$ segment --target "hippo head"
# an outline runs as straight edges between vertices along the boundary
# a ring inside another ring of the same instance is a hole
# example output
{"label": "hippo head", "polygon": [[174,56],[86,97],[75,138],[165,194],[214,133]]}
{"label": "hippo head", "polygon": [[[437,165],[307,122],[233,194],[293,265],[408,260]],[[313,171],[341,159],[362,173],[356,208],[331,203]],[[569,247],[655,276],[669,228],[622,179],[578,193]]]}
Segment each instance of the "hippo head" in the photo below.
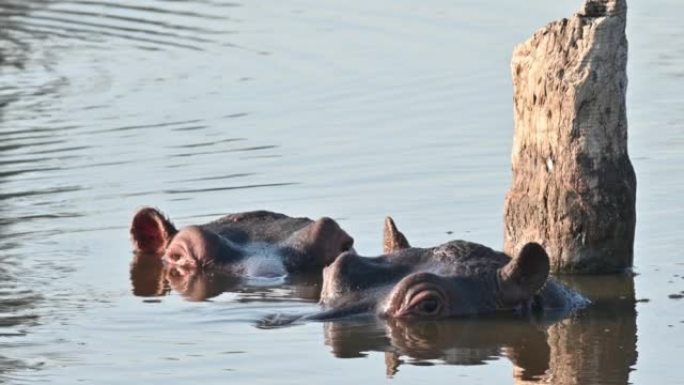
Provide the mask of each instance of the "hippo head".
{"label": "hippo head", "polygon": [[165,263],[186,268],[200,268],[217,267],[234,273],[255,276],[275,276],[290,272],[318,270],[332,262],[340,253],[352,250],[353,240],[335,221],[329,218],[323,218],[313,221],[307,218],[292,218],[281,214],[264,211],[258,211],[227,215],[215,221],[202,225],[194,225],[177,229],[168,218],[159,211],[153,208],[146,207],[140,210],[134,215],[130,229],[134,251],[138,254],[150,254],[160,256]]}
{"label": "hippo head", "polygon": [[478,244],[462,241],[454,241],[432,248],[411,248],[406,239],[389,217],[385,224],[384,255],[372,258],[362,257],[352,252],[343,253],[329,266],[324,269],[321,302],[331,315],[362,311],[373,311],[384,317],[401,319],[420,318],[439,318],[518,310],[535,306],[535,296],[546,283],[549,272],[549,258],[540,244],[530,243],[524,246],[519,254],[513,258]]}

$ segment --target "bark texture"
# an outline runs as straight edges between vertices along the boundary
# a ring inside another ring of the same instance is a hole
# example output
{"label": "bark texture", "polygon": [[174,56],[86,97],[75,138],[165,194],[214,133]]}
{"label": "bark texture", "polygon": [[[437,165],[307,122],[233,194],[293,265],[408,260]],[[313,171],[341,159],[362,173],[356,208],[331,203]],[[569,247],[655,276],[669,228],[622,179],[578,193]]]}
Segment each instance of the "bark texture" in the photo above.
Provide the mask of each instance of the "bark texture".
{"label": "bark texture", "polygon": [[627,151],[626,87],[627,41],[625,34],[626,16],[626,0],[587,0],[581,10],[571,18],[553,22],[535,33],[533,37],[515,48],[511,65],[514,88],[515,129],[512,156],[512,184],[506,197],[504,213],[505,251],[514,256],[526,242],[542,243],[551,257],[551,271],[557,273],[602,273],[619,271],[632,266],[635,222],[636,179]]}

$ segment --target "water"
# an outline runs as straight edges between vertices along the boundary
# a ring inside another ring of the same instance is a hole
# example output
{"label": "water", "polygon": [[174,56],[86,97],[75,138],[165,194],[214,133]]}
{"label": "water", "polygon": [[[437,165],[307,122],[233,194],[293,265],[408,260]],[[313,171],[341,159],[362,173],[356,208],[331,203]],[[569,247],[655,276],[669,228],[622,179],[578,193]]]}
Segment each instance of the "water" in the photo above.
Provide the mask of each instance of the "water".
{"label": "water", "polygon": [[310,1],[236,3],[217,0],[182,1],[0,0],[0,382],[7,383],[123,383],[130,378],[151,383],[368,383],[437,383],[678,384],[681,380],[683,301],[669,297],[684,290],[684,267],[679,246],[684,225],[684,146],[682,81],[684,77],[684,26],[678,18],[684,8],[678,0],[631,1],[628,31],[630,41],[629,92],[630,152],[639,180],[635,277],[574,278],[568,282],[593,298],[596,305],[575,317],[553,325],[505,321],[450,321],[409,325],[366,319],[335,323],[303,322],[287,328],[261,329],[259,321],[274,313],[300,314],[316,310],[316,282],[235,286],[220,280],[199,288],[217,296],[207,300],[149,283],[141,289],[130,269],[132,257],[126,228],[136,207],[154,204],[181,225],[207,221],[229,212],[264,208],[293,215],[332,216],[356,239],[356,249],[366,256],[379,253],[383,217],[391,213],[414,245],[429,246],[459,237],[498,247],[502,244],[502,205],[509,182],[512,120],[509,63],[512,47],[547,22],[573,13],[580,1]]}

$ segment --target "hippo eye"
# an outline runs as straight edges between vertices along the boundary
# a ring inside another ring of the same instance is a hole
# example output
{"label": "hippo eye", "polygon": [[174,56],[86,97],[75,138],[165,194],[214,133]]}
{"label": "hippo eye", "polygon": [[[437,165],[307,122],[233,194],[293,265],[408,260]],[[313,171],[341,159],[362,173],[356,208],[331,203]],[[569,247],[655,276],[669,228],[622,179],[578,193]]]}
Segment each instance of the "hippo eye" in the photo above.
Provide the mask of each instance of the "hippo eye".
{"label": "hippo eye", "polygon": [[426,316],[435,316],[441,314],[444,301],[440,293],[432,290],[424,290],[411,296],[405,308],[407,312],[414,313],[415,315]]}
{"label": "hippo eye", "polygon": [[429,318],[433,319],[437,318],[450,316],[452,313],[453,300],[457,294],[452,288],[450,280],[442,276],[427,272],[420,272],[409,275],[396,284],[389,297],[386,303],[385,312],[386,316],[394,318],[418,319],[423,318]]}
{"label": "hippo eye", "polygon": [[424,314],[435,314],[439,311],[440,306],[439,302],[435,299],[427,299],[420,302],[420,303],[416,308],[418,311]]}

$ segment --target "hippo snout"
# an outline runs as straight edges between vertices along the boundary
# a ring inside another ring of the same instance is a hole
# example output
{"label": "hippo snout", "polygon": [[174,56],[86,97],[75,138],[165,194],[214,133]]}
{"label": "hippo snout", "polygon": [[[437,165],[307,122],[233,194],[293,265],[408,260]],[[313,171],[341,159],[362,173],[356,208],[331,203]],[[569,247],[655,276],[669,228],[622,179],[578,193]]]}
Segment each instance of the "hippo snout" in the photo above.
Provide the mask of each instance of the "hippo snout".
{"label": "hippo snout", "polygon": [[215,233],[197,226],[188,226],[177,233],[169,245],[164,255],[164,259],[169,263],[176,265],[187,266],[208,266],[226,261],[240,252],[233,249],[225,240]]}

